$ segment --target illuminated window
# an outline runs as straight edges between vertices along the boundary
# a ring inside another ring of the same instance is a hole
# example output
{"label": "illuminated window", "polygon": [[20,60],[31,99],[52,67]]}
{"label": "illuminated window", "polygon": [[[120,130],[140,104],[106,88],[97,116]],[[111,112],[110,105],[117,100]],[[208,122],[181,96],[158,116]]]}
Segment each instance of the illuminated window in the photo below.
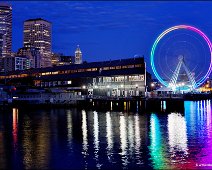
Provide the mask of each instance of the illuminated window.
{"label": "illuminated window", "polygon": [[82,69],[78,69],[78,72],[84,72],[86,70]]}
{"label": "illuminated window", "polygon": [[111,77],[111,82],[114,82],[114,77]]}
{"label": "illuminated window", "polygon": [[92,68],[92,71],[97,71],[97,68]]}
{"label": "illuminated window", "polygon": [[59,71],[59,74],[64,74],[66,72],[62,71]]}
{"label": "illuminated window", "polygon": [[27,74],[21,74],[20,77],[27,77]]}
{"label": "illuminated window", "polygon": [[129,76],[129,81],[144,81],[144,75],[136,75],[134,76]]}
{"label": "illuminated window", "polygon": [[123,82],[124,80],[124,76],[117,76],[119,77],[115,77],[115,82]]}
{"label": "illuminated window", "polygon": [[111,77],[103,77],[103,83],[107,82],[111,82]]}
{"label": "illuminated window", "polygon": [[126,67],[130,68],[134,68],[134,65],[129,65]]}
{"label": "illuminated window", "polygon": [[76,70],[71,70],[71,73],[76,73],[78,71]]}
{"label": "illuminated window", "polygon": [[142,67],[144,65],[140,64],[136,64],[135,67]]}
{"label": "illuminated window", "polygon": [[103,67],[103,70],[109,70],[109,67]]}
{"label": "illuminated window", "polygon": [[58,71],[54,72],[51,73],[53,74],[58,74]]}

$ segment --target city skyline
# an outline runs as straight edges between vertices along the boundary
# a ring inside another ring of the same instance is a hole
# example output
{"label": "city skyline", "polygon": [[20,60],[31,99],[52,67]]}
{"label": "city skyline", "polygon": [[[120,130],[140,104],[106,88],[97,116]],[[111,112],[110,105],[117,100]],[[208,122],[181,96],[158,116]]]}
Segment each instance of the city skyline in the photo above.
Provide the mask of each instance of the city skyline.
{"label": "city skyline", "polygon": [[[210,2],[127,2],[105,2],[101,1],[97,2],[58,2],[56,1],[39,3],[35,2],[12,2],[13,12],[13,51],[15,51],[22,46],[23,38],[23,22],[28,19],[33,18],[42,18],[52,22],[52,51],[58,53],[63,53],[66,55],[73,55],[77,45],[79,44],[83,54],[83,59],[89,62],[94,61],[102,61],[112,59],[130,58],[136,55],[144,56],[147,63],[147,68],[151,73],[150,60],[150,51],[155,40],[160,33],[171,26],[182,24],[194,25],[206,33],[206,34],[211,40],[212,36],[210,32],[212,26],[212,22],[208,19],[212,3]],[[25,15],[21,15],[24,11]]]}

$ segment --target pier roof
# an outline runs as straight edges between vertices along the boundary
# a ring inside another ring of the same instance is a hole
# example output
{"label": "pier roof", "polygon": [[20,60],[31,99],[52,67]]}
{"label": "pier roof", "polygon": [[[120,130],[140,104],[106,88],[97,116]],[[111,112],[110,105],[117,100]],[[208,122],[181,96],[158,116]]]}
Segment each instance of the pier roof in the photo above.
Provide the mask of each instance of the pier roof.
{"label": "pier roof", "polygon": [[[105,67],[112,67],[126,65],[143,64],[144,64],[144,59],[143,57],[140,57],[136,58],[130,58],[126,59],[114,60],[106,61],[94,62],[79,64],[74,64],[61,66],[49,67],[43,68],[39,68],[24,70],[20,70],[9,72],[7,72],[6,75],[10,75],[17,74],[32,74],[46,72],[53,72],[67,70],[85,69],[90,68],[100,68],[98,69]],[[1,75],[5,75],[3,72]],[[113,72],[116,70],[112,70]],[[90,71],[89,74],[91,74]]]}

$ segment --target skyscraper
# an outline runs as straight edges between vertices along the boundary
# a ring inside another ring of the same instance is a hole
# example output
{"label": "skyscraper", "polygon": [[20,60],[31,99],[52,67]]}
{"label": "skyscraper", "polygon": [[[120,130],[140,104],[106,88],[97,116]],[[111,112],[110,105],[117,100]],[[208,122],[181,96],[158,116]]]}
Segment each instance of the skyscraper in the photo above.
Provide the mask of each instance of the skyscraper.
{"label": "skyscraper", "polygon": [[[0,41],[1,46],[0,53],[1,51],[0,58],[0,64],[1,62],[2,64],[2,58],[10,55],[11,54],[12,46],[12,7],[9,5],[5,3],[0,2],[0,35],[1,43]],[[1,71],[3,66],[3,65],[1,64],[0,66]]]}
{"label": "skyscraper", "polygon": [[52,29],[52,25],[50,22],[40,18],[36,18],[38,19],[30,19],[25,21],[24,24],[24,45],[28,44],[32,44],[34,47],[39,48],[42,55],[43,56],[41,60],[41,67],[47,67],[51,66],[51,49],[52,47],[51,42],[52,40],[51,35]]}
{"label": "skyscraper", "polygon": [[2,58],[3,46],[3,34],[0,34],[0,58]]}
{"label": "skyscraper", "polygon": [[75,64],[82,64],[82,53],[79,47],[79,45],[78,45],[76,50],[75,53]]}

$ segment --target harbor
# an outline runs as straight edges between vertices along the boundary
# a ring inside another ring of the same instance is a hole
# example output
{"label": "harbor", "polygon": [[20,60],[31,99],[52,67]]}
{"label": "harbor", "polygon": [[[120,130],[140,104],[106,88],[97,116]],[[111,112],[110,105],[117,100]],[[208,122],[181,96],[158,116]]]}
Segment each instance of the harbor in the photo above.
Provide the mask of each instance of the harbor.
{"label": "harbor", "polygon": [[132,1],[128,2],[92,1],[42,1],[9,1],[0,3],[0,169],[36,169],[57,170],[61,169],[80,170],[144,170],[212,169],[212,47],[211,20],[212,3],[206,2],[152,2]]}
{"label": "harbor", "polygon": [[164,114],[157,112],[146,113],[111,111],[98,111],[73,108],[58,108],[54,107],[50,108],[28,107],[12,108],[6,111],[0,113],[0,138],[1,136],[0,151],[2,156],[0,160],[0,168],[5,169],[22,169],[26,168],[31,169],[52,169],[53,166],[56,169],[66,168],[71,169],[98,169],[99,166],[102,169],[126,168],[131,169],[145,169],[148,167],[156,169],[183,169],[187,168],[194,169],[199,165],[204,164],[209,166],[211,159],[211,100],[205,100],[203,101],[184,101],[185,112],[172,112]]}

